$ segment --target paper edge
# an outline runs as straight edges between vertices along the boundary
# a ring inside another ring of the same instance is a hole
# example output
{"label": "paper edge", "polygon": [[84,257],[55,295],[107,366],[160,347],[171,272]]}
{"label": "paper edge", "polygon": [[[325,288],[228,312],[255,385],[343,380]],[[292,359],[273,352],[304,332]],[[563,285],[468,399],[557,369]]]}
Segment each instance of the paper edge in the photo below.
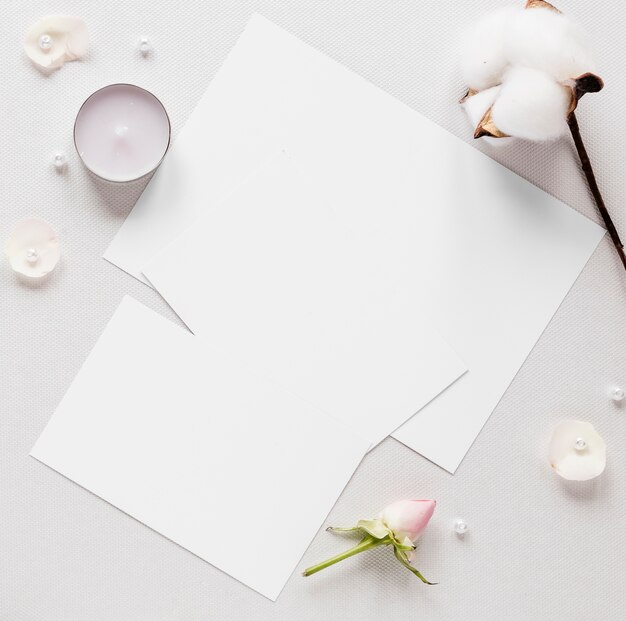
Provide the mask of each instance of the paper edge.
{"label": "paper edge", "polygon": [[[450,474],[454,476],[481,434],[485,426],[489,421],[529,357],[536,347],[545,332],[551,324],[560,308],[563,304],[576,284],[584,270],[597,250],[607,231],[587,218],[591,223],[596,225],[596,229],[595,233],[598,237],[592,246],[590,253],[581,266],[571,284],[567,289],[565,294],[551,314],[548,321],[537,337],[527,354],[521,362],[510,381],[506,386],[499,398],[497,402],[484,420],[474,438],[458,461],[452,460],[446,465],[444,465],[445,460],[438,461],[419,451],[404,441],[391,434],[394,440],[400,443]],[[573,210],[581,216],[580,212]],[[572,208],[566,205],[570,210]]]}

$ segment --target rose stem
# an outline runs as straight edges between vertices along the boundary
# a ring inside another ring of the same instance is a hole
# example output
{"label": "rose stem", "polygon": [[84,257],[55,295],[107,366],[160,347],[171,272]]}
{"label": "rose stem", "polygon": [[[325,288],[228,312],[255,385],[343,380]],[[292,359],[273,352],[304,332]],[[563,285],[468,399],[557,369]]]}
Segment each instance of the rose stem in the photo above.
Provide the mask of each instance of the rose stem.
{"label": "rose stem", "polygon": [[389,539],[376,539],[372,537],[366,537],[357,545],[338,555],[318,564],[308,568],[302,572],[303,577],[309,576],[347,558],[359,553],[380,545],[385,545],[389,543]]}
{"label": "rose stem", "polygon": [[588,184],[607,229],[617,251],[625,270],[626,270],[626,255],[624,251],[624,246],[621,240],[605,204],[597,183],[593,169],[581,136],[579,125],[574,112],[568,116],[568,124],[580,159],[583,171],[587,179]]}

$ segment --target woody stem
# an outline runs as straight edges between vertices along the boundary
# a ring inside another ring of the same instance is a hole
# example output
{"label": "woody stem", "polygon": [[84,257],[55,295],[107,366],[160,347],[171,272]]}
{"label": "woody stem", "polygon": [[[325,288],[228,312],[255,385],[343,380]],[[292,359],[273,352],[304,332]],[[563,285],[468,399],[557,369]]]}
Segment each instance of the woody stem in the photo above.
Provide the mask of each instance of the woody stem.
{"label": "woody stem", "polygon": [[586,177],[591,192],[610,236],[616,249],[625,270],[626,270],[626,254],[624,250],[624,245],[621,240],[606,206],[598,186],[592,166],[581,136],[579,125],[574,112],[568,116],[568,123],[581,163],[582,169]]}

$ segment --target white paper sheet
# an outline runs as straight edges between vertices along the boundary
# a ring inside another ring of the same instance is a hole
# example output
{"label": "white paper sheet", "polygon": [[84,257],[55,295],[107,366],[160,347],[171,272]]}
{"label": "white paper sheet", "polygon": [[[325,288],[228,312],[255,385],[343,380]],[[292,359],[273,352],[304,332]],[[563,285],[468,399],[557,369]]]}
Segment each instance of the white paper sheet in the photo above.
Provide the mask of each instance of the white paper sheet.
{"label": "white paper sheet", "polygon": [[[176,139],[164,161],[156,172],[105,253],[104,258],[136,278],[149,285],[142,273],[145,263],[180,233],[193,224],[199,215],[247,178],[269,157],[283,147],[280,136],[273,131],[281,111],[266,107],[263,98],[254,104],[257,94],[265,88],[262,74],[249,75],[243,85],[239,83],[239,76],[222,71],[214,79]],[[245,118],[251,106],[265,118],[273,118],[273,122],[266,125],[232,124],[232,120]],[[235,47],[226,64],[238,65],[237,51]]]}
{"label": "white paper sheet", "polygon": [[202,341],[130,298],[125,297],[33,449],[32,456],[274,601],[370,445],[354,430],[350,430],[313,407],[248,372],[239,360],[203,345]]}
{"label": "white paper sheet", "polygon": [[370,218],[361,203],[337,202],[333,186],[308,178],[287,154],[281,154],[224,202],[176,240],[146,270],[146,276],[196,335],[201,335],[222,349],[234,352],[296,394],[345,423],[357,427],[376,445],[461,375],[466,367],[423,313],[422,291],[413,285],[411,271],[407,269],[412,245],[404,243],[406,232],[396,232]]}
{"label": "white paper sheet", "polygon": [[[471,370],[395,433],[395,437],[448,470],[455,470],[605,232],[599,227],[456,138],[353,73],[257,15],[252,20],[194,114],[210,127],[217,126],[224,141],[210,141],[201,133],[185,133],[185,143],[166,161],[168,183],[175,187],[178,179],[175,169],[179,160],[204,156],[205,150],[235,152],[235,144],[245,152],[267,153],[268,136],[285,147],[320,188],[332,188],[334,203],[360,207],[360,215],[372,226],[381,226],[395,235],[404,230],[414,252],[410,263],[397,269],[410,269],[426,312],[437,319],[440,331]],[[146,265],[149,253],[133,252],[139,237],[153,228],[159,231],[162,242],[175,237],[175,228],[162,219],[162,212],[189,208],[199,217],[212,204],[211,176],[206,172],[193,186],[194,198],[185,204],[163,187],[164,199],[153,192],[132,212],[106,257],[124,268],[127,264],[120,250],[133,255],[134,265]],[[225,113],[209,120],[214,98]]]}

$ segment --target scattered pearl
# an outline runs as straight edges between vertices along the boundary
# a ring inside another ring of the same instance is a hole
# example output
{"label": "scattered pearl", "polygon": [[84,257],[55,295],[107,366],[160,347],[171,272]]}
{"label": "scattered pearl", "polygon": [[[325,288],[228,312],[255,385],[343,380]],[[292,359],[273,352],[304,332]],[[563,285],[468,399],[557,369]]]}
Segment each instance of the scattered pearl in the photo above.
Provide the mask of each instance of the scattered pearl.
{"label": "scattered pearl", "polygon": [[468,526],[466,522],[462,519],[457,519],[454,523],[454,531],[459,535],[465,535],[468,530]]}
{"label": "scattered pearl", "polygon": [[28,248],[25,253],[25,257],[27,262],[32,265],[36,263],[39,259],[39,254],[35,248]]}
{"label": "scattered pearl", "polygon": [[575,442],[574,444],[574,448],[579,452],[584,451],[587,447],[587,443],[585,439],[581,437],[578,437]]}
{"label": "scattered pearl", "polygon": [[52,38],[49,34],[45,33],[47,34],[42,34],[39,38],[39,46],[42,50],[46,52],[50,50],[51,49],[53,45],[53,40]]}
{"label": "scattered pearl", "polygon": [[62,171],[66,165],[66,159],[65,155],[61,152],[58,152],[54,155],[53,160],[53,164],[56,170],[58,171]]}
{"label": "scattered pearl", "polygon": [[142,37],[139,42],[139,50],[142,55],[147,56],[151,51],[152,47],[148,38],[146,37]]}
{"label": "scattered pearl", "polygon": [[616,402],[621,402],[624,398],[626,393],[625,393],[624,389],[618,386],[615,386],[611,391],[610,395],[612,400]]}

